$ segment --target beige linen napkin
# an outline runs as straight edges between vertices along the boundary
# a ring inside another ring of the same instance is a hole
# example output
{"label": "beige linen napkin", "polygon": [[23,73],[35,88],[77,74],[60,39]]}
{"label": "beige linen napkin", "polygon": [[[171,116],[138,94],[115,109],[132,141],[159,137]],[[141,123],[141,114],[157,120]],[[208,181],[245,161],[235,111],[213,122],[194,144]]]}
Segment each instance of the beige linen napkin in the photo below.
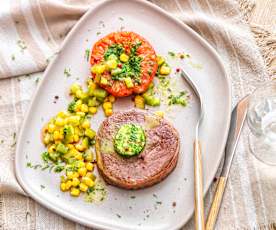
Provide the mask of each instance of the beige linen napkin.
{"label": "beige linen napkin", "polygon": [[[69,30],[86,11],[89,7],[93,7],[99,1],[87,0],[6,0],[1,2],[0,13],[0,80],[0,151],[0,229],[84,229],[84,227],[71,222],[47,210],[29,198],[18,194],[24,194],[14,177],[13,164],[16,136],[32,94],[42,74],[29,74],[36,72],[43,71],[51,58],[58,50],[61,43]],[[237,1],[229,0],[156,0],[152,1],[186,23],[205,38],[218,52],[232,81],[233,97],[233,105],[237,103],[239,99],[251,92],[257,86],[273,76],[273,69],[269,70],[270,76],[266,70],[266,64],[270,63],[275,56],[276,44],[272,34],[256,26],[252,26],[253,35],[246,21],[254,4],[248,0],[241,0]],[[217,229],[256,229],[261,227],[266,228],[276,226],[276,204],[275,200],[276,182],[276,168],[263,165],[250,155],[247,140],[248,130],[246,126],[238,146],[217,224]],[[215,183],[211,187],[205,199],[206,207],[210,206]],[[264,60],[254,39],[253,34],[264,53]],[[184,228],[192,229],[193,224],[191,220]]]}

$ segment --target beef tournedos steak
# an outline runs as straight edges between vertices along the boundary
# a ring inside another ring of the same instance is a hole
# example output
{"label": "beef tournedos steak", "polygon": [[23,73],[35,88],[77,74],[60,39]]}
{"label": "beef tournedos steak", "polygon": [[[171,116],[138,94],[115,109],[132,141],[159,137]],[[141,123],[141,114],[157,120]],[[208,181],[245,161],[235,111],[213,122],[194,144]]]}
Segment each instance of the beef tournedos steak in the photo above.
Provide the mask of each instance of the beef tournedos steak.
{"label": "beef tournedos steak", "polygon": [[[137,189],[147,187],[157,183],[164,179],[175,167],[177,163],[179,153],[180,143],[179,135],[176,129],[166,120],[154,114],[147,112],[133,109],[128,111],[119,112],[114,114],[105,120],[101,125],[98,131],[96,141],[96,151],[98,170],[107,183],[126,189]],[[146,139],[145,145],[142,151],[137,155],[129,157],[122,156],[115,151],[114,146],[114,139],[119,129],[126,124],[136,124],[143,128]]]}

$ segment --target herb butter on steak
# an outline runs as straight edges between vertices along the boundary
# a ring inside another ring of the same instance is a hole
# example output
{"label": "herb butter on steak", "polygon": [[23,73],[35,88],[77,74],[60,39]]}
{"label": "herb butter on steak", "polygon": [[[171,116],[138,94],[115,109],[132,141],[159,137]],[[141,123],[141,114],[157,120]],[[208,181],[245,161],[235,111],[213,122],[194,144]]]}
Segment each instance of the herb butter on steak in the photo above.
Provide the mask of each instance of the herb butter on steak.
{"label": "herb butter on steak", "polygon": [[[164,179],[176,166],[178,158],[180,145],[178,131],[167,121],[154,114],[147,112],[135,110],[128,110],[130,111],[119,112],[107,118],[101,125],[98,131],[96,141],[96,147],[97,163],[99,171],[107,183],[126,189],[137,189],[147,187],[157,183]],[[121,127],[127,126],[125,125],[133,125],[136,127],[142,127],[145,135],[145,144],[141,138],[144,145],[140,152],[135,151],[131,156],[128,151],[125,155],[115,150],[114,141],[116,136]]]}

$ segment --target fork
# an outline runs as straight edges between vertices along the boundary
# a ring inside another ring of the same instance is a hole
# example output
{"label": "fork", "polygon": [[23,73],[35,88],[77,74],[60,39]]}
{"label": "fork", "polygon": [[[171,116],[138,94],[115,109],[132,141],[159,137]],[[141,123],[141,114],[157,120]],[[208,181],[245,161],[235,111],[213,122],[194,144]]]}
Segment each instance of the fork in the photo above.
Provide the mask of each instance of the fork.
{"label": "fork", "polygon": [[200,113],[195,129],[194,151],[194,191],[195,213],[195,229],[198,230],[205,230],[204,217],[203,193],[202,167],[202,162],[201,147],[199,137],[199,129],[204,117],[204,109],[202,101],[202,97],[198,89],[194,83],[192,79],[187,73],[182,70],[181,70],[180,74],[181,74],[182,79],[183,77],[193,90],[197,96],[199,100],[200,106]]}

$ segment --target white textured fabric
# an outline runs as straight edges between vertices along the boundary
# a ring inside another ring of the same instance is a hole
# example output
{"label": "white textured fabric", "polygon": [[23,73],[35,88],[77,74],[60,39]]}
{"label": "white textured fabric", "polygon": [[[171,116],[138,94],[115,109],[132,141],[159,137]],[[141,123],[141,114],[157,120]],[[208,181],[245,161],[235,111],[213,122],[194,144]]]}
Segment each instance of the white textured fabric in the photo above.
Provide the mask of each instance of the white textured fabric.
{"label": "white textured fabric", "polygon": [[[30,199],[17,193],[24,194],[16,181],[13,170],[13,163],[15,144],[14,134],[18,131],[32,94],[36,88],[37,80],[42,77],[42,73],[27,75],[21,75],[42,71],[47,65],[48,61],[58,49],[60,44],[70,29],[91,5],[92,8],[96,1],[90,0],[62,0],[7,0],[1,1],[0,14],[0,79],[0,131],[0,229],[85,229],[49,211]],[[215,0],[157,0],[152,1],[186,23],[203,36],[218,52],[222,58],[228,74],[232,80],[233,98],[233,105],[237,103],[242,97],[251,92],[259,84],[270,78],[266,73],[264,62],[252,35],[249,27],[243,18],[244,14],[249,18],[247,9],[253,8],[249,1]],[[247,127],[245,127],[237,149],[217,224],[217,229],[252,229],[262,226],[266,228],[275,226],[276,218],[276,204],[275,200],[276,182],[276,169],[262,164],[253,158],[249,151],[247,141]],[[213,183],[205,199],[206,208],[210,206],[215,185]],[[184,229],[193,229],[193,223],[191,220]],[[240,8],[244,9],[242,14]]]}

